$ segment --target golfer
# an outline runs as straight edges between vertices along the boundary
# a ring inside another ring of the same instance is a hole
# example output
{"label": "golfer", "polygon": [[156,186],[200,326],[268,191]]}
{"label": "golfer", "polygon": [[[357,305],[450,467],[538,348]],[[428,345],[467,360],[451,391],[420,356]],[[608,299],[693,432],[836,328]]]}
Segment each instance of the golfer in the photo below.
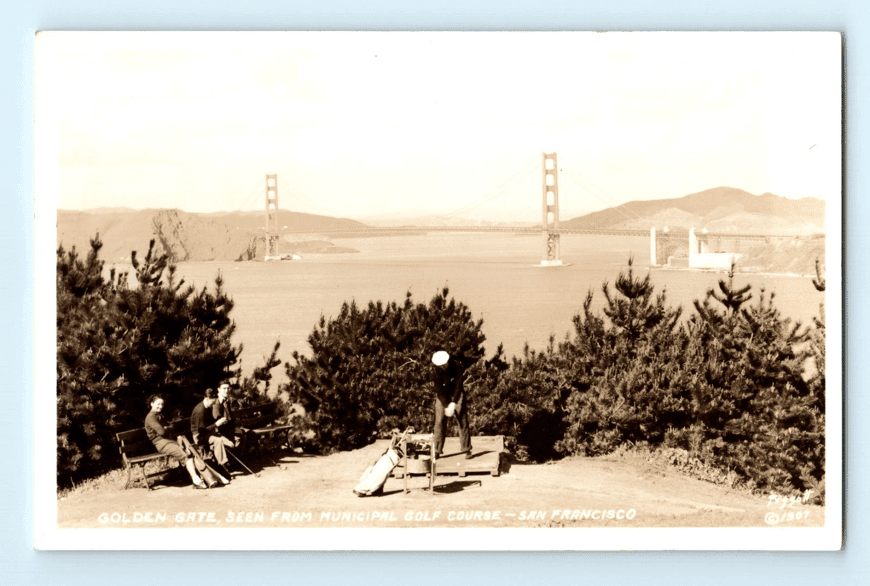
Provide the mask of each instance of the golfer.
{"label": "golfer", "polygon": [[471,447],[468,414],[468,401],[465,395],[463,383],[464,368],[460,361],[445,351],[441,350],[433,354],[432,361],[434,366],[432,377],[435,393],[435,419],[434,430],[435,458],[441,457],[445,440],[447,418],[455,417],[459,427],[460,447],[466,459],[471,458]]}

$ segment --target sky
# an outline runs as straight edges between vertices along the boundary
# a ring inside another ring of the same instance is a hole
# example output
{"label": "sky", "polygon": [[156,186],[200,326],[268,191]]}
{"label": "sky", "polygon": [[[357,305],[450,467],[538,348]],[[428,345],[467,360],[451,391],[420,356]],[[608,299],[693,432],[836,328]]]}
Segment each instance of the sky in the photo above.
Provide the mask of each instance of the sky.
{"label": "sky", "polygon": [[541,152],[558,153],[561,217],[567,218],[634,200],[674,198],[722,185],[788,197],[837,198],[841,190],[841,39],[832,33],[93,33],[53,32],[38,35],[36,64],[37,187],[62,209],[87,209],[99,207],[168,208],[205,212],[263,209],[266,173],[278,173],[280,208],[358,218],[385,217],[416,213],[497,214],[541,217]]}

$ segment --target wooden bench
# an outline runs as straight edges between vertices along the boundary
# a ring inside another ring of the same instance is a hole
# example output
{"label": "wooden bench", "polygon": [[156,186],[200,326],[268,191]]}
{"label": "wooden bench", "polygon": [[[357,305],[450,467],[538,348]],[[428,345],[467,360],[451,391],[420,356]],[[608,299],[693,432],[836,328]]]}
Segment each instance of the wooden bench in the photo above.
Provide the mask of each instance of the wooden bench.
{"label": "wooden bench", "polygon": [[[148,437],[144,427],[116,434],[116,439],[119,443],[123,462],[127,472],[127,479],[124,490],[128,488],[132,481],[132,467],[138,466],[148,489],[152,488],[144,471],[145,463],[160,458],[167,458],[167,456],[157,451],[154,445]],[[189,419],[180,419],[169,424],[168,431],[183,430],[185,422],[189,427]],[[170,433],[170,436],[178,434]]]}
{"label": "wooden bench", "polygon": [[259,405],[236,410],[231,413],[236,427],[237,432],[243,428],[256,436],[256,444],[259,450],[266,442],[270,448],[286,443],[289,447],[289,432],[292,428],[291,424],[276,423],[282,416],[276,403],[267,403]]}
{"label": "wooden bench", "polygon": [[[238,410],[231,413],[238,432],[242,427],[255,435],[258,451],[264,442],[268,442],[270,447],[285,443],[290,444],[286,433],[293,427],[288,424],[274,424],[282,416],[277,410],[278,405],[274,403],[267,403]],[[128,488],[132,482],[132,468],[138,467],[147,487],[151,491],[151,486],[144,471],[145,464],[149,461],[168,457],[157,450],[147,436],[147,432],[144,427],[116,434],[116,439],[120,444],[119,448],[127,474],[127,480],[124,489]],[[190,419],[182,418],[169,423],[167,437],[189,434],[190,429]]]}

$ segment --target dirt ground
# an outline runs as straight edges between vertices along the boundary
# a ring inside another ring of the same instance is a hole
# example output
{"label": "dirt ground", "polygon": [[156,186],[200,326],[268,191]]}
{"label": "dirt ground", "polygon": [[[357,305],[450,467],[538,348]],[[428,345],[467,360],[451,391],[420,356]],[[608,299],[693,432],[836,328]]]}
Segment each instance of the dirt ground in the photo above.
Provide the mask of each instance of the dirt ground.
{"label": "dirt ground", "polygon": [[499,476],[479,474],[436,476],[435,493],[429,493],[427,476],[410,476],[410,492],[404,493],[404,479],[389,478],[381,496],[359,498],[352,491],[364,470],[387,448],[387,439],[362,449],[328,456],[312,456],[290,453],[270,461],[248,462],[259,475],[234,472],[230,485],[205,491],[192,489],[186,473],[178,468],[153,477],[154,490],[147,491],[141,481],[131,489],[123,490],[123,482],[77,490],[58,500],[58,528],[231,527],[486,527],[819,527],[824,525],[823,507],[780,501],[690,478],[667,466],[649,463],[641,455],[627,454],[597,458],[571,458],[548,464],[511,463],[510,457],[503,453]]}

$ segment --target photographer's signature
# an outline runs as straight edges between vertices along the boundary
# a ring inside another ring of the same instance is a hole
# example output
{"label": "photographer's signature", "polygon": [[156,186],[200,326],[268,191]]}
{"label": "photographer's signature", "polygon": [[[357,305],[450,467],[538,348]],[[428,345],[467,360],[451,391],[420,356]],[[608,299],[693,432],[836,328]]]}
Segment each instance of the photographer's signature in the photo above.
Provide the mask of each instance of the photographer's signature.
{"label": "photographer's signature", "polygon": [[771,493],[768,498],[768,507],[777,509],[780,512],[770,511],[765,514],[765,522],[770,525],[805,520],[809,518],[811,510],[791,510],[797,505],[802,505],[809,501],[814,491],[808,490],[801,496],[795,496],[789,497]]}

